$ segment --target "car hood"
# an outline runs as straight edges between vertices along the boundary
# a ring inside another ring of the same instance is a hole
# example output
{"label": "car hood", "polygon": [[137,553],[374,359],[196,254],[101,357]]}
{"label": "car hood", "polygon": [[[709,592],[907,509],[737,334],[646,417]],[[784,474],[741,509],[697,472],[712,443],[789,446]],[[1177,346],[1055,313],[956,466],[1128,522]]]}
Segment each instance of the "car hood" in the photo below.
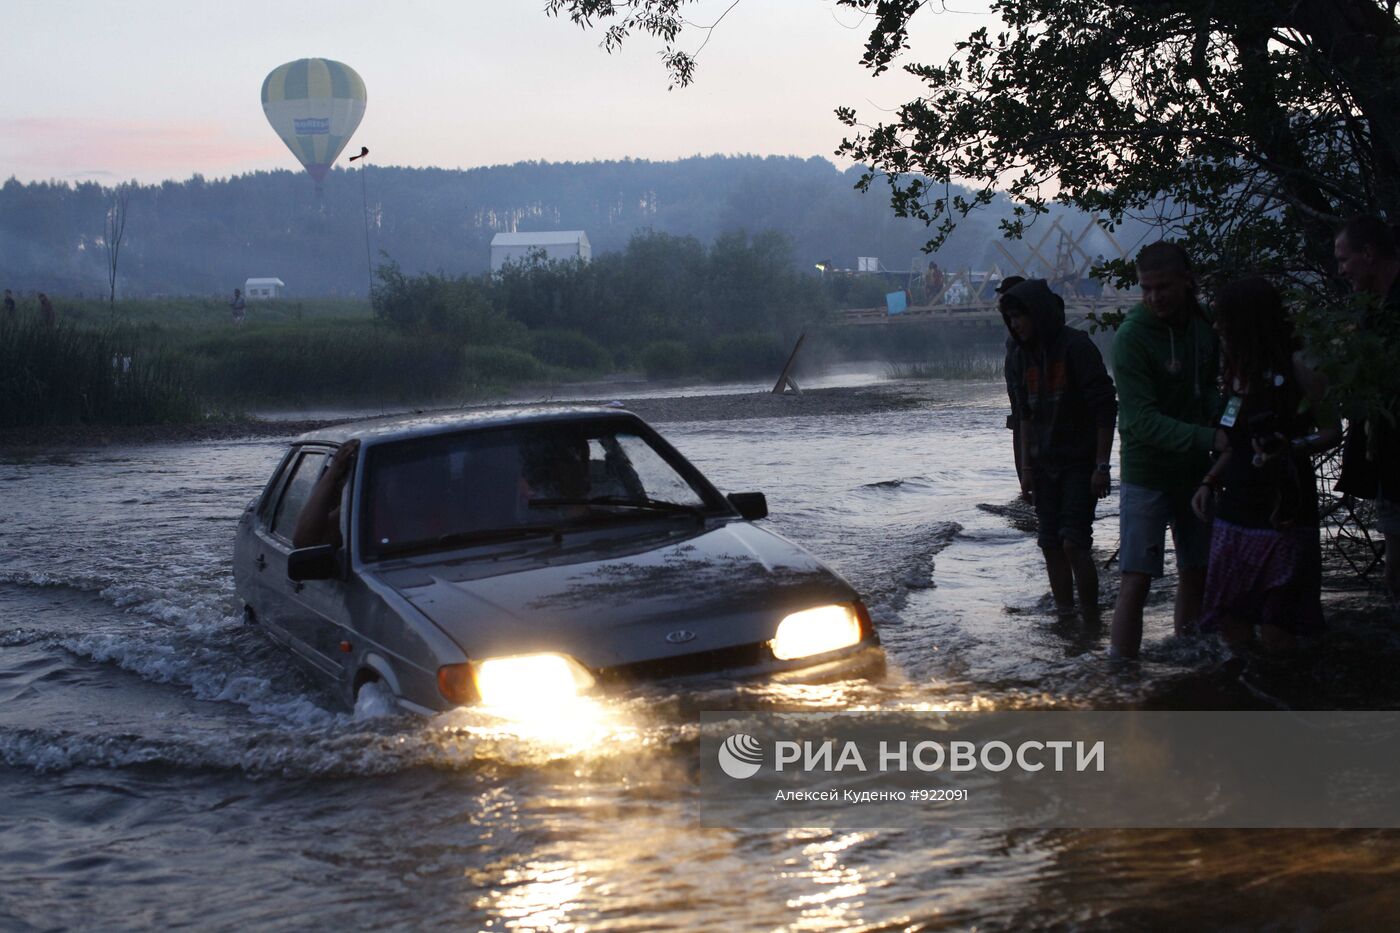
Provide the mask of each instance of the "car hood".
{"label": "car hood", "polygon": [[784,614],[813,606],[856,598],[851,587],[799,546],[777,535],[742,521],[700,531],[655,533],[619,540],[564,542],[559,547],[537,546],[504,556],[424,563],[379,572],[377,576],[452,637],[471,658],[485,658],[540,651],[566,652],[593,670],[764,641],[771,638]]}

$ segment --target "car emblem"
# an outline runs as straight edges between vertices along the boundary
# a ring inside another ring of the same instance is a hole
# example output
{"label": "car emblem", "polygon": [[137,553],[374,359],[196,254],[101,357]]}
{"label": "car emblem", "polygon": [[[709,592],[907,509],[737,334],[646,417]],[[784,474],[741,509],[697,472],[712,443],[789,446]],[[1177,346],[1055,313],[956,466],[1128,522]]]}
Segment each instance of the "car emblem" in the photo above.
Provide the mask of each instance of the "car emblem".
{"label": "car emblem", "polygon": [[692,641],[696,638],[696,634],[692,631],[682,629],[669,633],[666,637],[666,641],[673,644],[682,644]]}

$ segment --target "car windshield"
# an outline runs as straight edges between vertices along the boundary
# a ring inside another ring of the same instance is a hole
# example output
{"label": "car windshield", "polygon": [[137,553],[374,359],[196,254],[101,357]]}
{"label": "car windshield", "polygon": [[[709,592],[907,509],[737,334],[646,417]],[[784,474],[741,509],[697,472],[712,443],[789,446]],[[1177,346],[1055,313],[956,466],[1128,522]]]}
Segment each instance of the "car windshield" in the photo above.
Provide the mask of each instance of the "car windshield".
{"label": "car windshield", "polygon": [[552,423],[442,435],[377,446],[368,451],[360,520],[365,560],[453,547],[464,544],[552,536],[582,527],[647,520],[679,520],[725,509],[682,473],[683,462],[673,465],[649,439],[626,422]]}

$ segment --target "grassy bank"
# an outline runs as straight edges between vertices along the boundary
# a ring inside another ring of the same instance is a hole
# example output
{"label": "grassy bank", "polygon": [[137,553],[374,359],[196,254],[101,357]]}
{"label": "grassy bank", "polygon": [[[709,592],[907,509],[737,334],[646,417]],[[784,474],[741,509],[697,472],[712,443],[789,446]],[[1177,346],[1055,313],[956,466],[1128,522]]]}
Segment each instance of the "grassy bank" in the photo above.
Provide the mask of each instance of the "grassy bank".
{"label": "grassy bank", "polygon": [[[55,297],[59,326],[45,328],[33,300],[21,300],[20,313],[0,334],[0,354],[6,397],[0,408],[0,428],[48,424],[152,424],[230,414],[257,408],[334,404],[406,403],[449,404],[489,397],[526,384],[590,380],[619,372],[643,373],[653,378],[724,379],[774,375],[788,352],[777,338],[759,334],[691,335],[690,339],[607,346],[575,327],[530,328],[490,310],[461,334],[398,326],[375,317],[368,302],[333,299],[249,303],[245,321],[236,325],[224,299],[181,298],[122,301],[111,309],[104,300]],[[111,374],[112,358],[134,361],[119,380]]]}
{"label": "grassy bank", "polygon": [[[447,332],[415,322],[391,322],[377,316],[365,300],[329,299],[249,303],[245,323],[235,324],[223,298],[146,299],[118,302],[114,309],[100,299],[55,298],[60,326],[45,329],[30,299],[0,333],[5,399],[0,404],[0,427],[45,424],[136,424],[190,420],[266,407],[411,403],[448,404],[484,398],[527,384],[583,381],[625,371],[653,378],[726,381],[775,378],[792,347],[789,341],[772,333],[695,330],[677,338],[603,342],[578,327],[528,327],[501,310],[479,303],[446,302],[441,293],[419,296],[413,307],[442,300]],[[799,362],[809,372],[846,359],[886,359],[891,378],[997,378],[1000,365],[1000,335],[993,329],[885,328],[816,328],[810,333]],[[462,288],[461,280],[426,280],[426,287]]]}
{"label": "grassy bank", "polygon": [[[116,335],[139,350],[136,357],[165,359],[170,379],[211,409],[375,402],[447,402],[476,398],[523,384],[594,379],[609,373],[641,372],[652,378],[728,380],[775,376],[798,333],[824,317],[836,301],[820,278],[799,271],[787,239],[773,232],[721,234],[713,243],[645,231],[633,236],[624,252],[600,254],[591,261],[550,262],[540,254],[487,275],[406,272],[388,256],[375,272],[372,302],[353,299],[248,301],[245,322],[234,323],[227,296],[124,300],[111,307],[99,298],[55,298],[59,319],[76,331]],[[42,358],[29,366],[20,354],[22,381],[59,364]],[[56,419],[106,417],[69,406],[48,413]],[[39,313],[33,296],[24,296],[20,315],[33,321]]]}
{"label": "grassy bank", "polygon": [[114,327],[87,331],[71,324],[45,325],[33,316],[0,321],[0,427],[79,423],[148,424],[199,420],[204,410],[189,381],[184,366],[169,353],[142,342],[133,330]]}

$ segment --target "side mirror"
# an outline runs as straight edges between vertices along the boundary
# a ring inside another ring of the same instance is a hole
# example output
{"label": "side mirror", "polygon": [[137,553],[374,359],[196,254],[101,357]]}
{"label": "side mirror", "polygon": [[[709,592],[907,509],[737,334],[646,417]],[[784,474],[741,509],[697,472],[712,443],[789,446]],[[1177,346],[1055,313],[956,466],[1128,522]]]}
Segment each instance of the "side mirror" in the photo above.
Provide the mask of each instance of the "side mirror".
{"label": "side mirror", "polygon": [[339,576],[340,566],[337,546],[328,544],[296,549],[290,552],[287,559],[287,577],[295,582],[330,579]]}
{"label": "side mirror", "polygon": [[748,493],[732,493],[727,496],[728,501],[740,514],[745,520],[754,521],[766,518],[769,514],[765,495],[760,492],[750,492]]}

